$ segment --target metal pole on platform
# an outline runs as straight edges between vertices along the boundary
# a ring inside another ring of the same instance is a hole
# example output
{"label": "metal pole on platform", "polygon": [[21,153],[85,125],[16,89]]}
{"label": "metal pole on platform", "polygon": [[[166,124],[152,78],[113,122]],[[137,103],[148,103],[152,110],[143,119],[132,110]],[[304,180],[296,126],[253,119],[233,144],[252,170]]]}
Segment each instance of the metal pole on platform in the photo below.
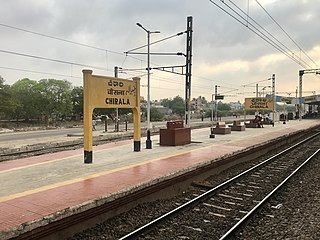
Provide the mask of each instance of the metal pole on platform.
{"label": "metal pole on platform", "polygon": [[300,70],[299,73],[299,121],[303,120],[302,119],[302,79],[304,72],[304,70]]}
{"label": "metal pole on platform", "polygon": [[193,22],[193,18],[194,17],[191,16],[187,17],[187,28],[186,35],[187,33],[186,53],[186,72],[185,74],[186,78],[185,105],[185,124],[186,126],[190,126],[190,121],[191,115],[190,111],[191,85],[191,76],[192,56],[192,42]]}
{"label": "metal pole on platform", "polygon": [[213,104],[214,103],[213,98],[214,94],[212,94],[211,108],[211,116],[212,126],[213,124],[213,120],[214,122],[213,115],[213,107],[214,109]]}
{"label": "metal pole on platform", "polygon": [[218,120],[218,113],[217,109],[218,111],[217,104],[217,98],[218,92],[217,94],[218,88],[219,87],[221,86],[215,85],[215,118],[217,122]]}
{"label": "metal pole on platform", "polygon": [[[120,109],[116,108],[116,112],[115,127],[115,131],[118,132],[119,132],[119,110]],[[114,74],[115,78],[118,78],[118,71],[119,69],[116,65],[114,68]]]}
{"label": "metal pole on platform", "polygon": [[295,116],[296,120],[299,115],[298,104],[298,87],[296,87],[296,93],[295,102],[295,106],[296,118]]}
{"label": "metal pole on platform", "polygon": [[[148,30],[139,23],[136,23],[138,27],[142,28],[147,34],[147,136],[151,136],[150,135],[150,34],[155,33],[160,33],[160,31],[152,31]],[[152,141],[149,137],[149,140],[147,137],[146,143],[146,147],[147,149],[151,149],[152,147]]]}
{"label": "metal pole on platform", "polygon": [[273,74],[272,77],[272,88],[273,102],[274,100],[273,107],[273,123],[275,123],[275,116],[276,106],[276,102],[275,87],[275,74]]}

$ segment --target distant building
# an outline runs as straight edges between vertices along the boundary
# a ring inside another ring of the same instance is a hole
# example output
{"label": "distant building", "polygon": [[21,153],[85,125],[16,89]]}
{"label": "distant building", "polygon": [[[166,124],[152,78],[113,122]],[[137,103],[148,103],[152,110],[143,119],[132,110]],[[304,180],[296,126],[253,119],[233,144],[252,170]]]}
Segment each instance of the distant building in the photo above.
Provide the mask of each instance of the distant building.
{"label": "distant building", "polygon": [[230,102],[229,105],[231,109],[232,110],[242,110],[243,108],[243,103],[242,105],[239,101],[237,102]]}
{"label": "distant building", "polygon": [[201,113],[203,110],[204,104],[202,102],[203,100],[201,96],[197,97],[199,98],[193,98],[191,102],[190,101],[191,109],[192,110],[195,112],[193,113]]}

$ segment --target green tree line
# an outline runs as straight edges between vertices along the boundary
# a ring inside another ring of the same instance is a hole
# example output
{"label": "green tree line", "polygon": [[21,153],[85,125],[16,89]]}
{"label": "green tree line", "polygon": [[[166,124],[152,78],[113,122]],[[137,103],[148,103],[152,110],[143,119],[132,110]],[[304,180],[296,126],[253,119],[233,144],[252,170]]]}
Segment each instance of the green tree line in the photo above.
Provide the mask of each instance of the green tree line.
{"label": "green tree line", "polygon": [[[11,85],[6,85],[4,79],[0,78],[0,119],[11,120],[35,120],[39,122],[44,122],[49,123],[49,120],[58,120],[69,118],[80,119],[83,113],[83,87],[73,87],[71,83],[65,80],[47,79],[43,79],[38,81],[25,78],[17,81]],[[164,106],[172,109],[172,113],[182,117],[184,114],[184,100],[179,96],[177,96],[172,99],[165,99],[162,104]],[[108,115],[112,120],[115,116],[115,109],[95,109],[94,115]],[[164,114],[160,113],[156,108],[151,107],[151,120],[156,121],[163,120]],[[146,101],[141,101],[141,111],[145,117],[146,115]],[[119,109],[119,115],[126,115],[131,112],[131,109]]]}
{"label": "green tree line", "polygon": [[43,79],[39,81],[31,80],[27,78],[19,80],[11,85],[7,85],[4,80],[0,77],[0,118],[9,120],[16,119],[45,121],[46,122],[53,118],[63,118],[67,116],[72,116],[81,115],[83,111],[83,91],[82,87],[73,87],[71,83],[65,80],[47,79]]}
{"label": "green tree line", "polygon": [[[74,87],[71,83],[65,80],[47,79],[43,79],[38,81],[25,78],[17,81],[11,85],[6,85],[4,79],[0,77],[0,119],[11,120],[34,120],[47,123],[51,120],[72,119],[79,120],[83,113],[83,88],[78,86]],[[161,105],[170,109],[175,116],[183,118],[185,111],[185,102],[182,97],[177,96],[172,99],[161,99]],[[113,120],[115,116],[115,109],[94,109],[94,115],[106,115]],[[159,121],[165,119],[165,114],[159,112],[156,108],[151,106],[151,121]],[[222,116],[230,114],[230,106],[219,101],[218,106],[218,115]],[[207,117],[211,116],[211,108],[206,99],[202,96],[201,101],[203,105],[203,109],[202,116]],[[147,102],[142,100],[141,107],[142,118],[146,120],[146,110]],[[132,109],[119,109],[119,116],[128,116]]]}

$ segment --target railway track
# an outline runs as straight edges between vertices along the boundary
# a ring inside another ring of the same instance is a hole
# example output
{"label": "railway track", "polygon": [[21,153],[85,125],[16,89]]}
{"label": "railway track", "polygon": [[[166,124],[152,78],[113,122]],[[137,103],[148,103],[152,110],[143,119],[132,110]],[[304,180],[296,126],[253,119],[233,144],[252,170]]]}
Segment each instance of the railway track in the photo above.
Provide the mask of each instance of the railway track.
{"label": "railway track", "polygon": [[136,239],[142,236],[145,239],[231,239],[255,214],[291,177],[298,173],[301,168],[316,156],[319,152],[320,133],[317,133],[304,140],[267,159],[220,184],[217,186],[211,186],[207,184],[194,184],[195,191],[193,199],[186,199],[178,207],[137,229],[120,238],[121,239]]}

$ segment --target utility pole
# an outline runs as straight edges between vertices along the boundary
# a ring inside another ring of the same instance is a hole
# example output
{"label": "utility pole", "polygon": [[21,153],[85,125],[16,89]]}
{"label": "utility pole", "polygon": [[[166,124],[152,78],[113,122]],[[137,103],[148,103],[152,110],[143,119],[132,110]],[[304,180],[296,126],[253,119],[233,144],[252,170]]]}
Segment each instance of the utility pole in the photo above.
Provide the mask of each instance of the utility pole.
{"label": "utility pole", "polygon": [[298,107],[298,87],[296,87],[296,98],[295,105],[296,117],[297,119],[297,114],[299,117],[299,113],[298,110],[299,112]]}
{"label": "utility pole", "polygon": [[299,121],[303,120],[302,119],[302,79],[304,72],[304,70],[300,70],[299,73]]}
{"label": "utility pole", "polygon": [[214,106],[213,108],[214,99],[213,98],[214,94],[212,94],[211,108],[211,116],[212,126],[213,124],[214,119],[213,116],[213,110]]}
{"label": "utility pole", "polygon": [[275,74],[273,74],[272,77],[272,88],[273,102],[274,100],[273,107],[273,123],[275,123],[275,116],[276,106],[276,102],[275,87]]}
{"label": "utility pole", "polygon": [[256,85],[256,97],[260,97],[258,95],[258,82]]}
{"label": "utility pole", "polygon": [[[119,132],[119,110],[120,109],[116,108],[116,112],[115,127],[115,131],[118,132]],[[118,70],[119,70],[118,66],[115,66],[114,69],[114,74],[115,78],[118,78]]]}
{"label": "utility pole", "polygon": [[192,40],[193,24],[193,20],[192,16],[188,16],[190,17],[187,17],[187,34],[186,53],[186,83],[185,102],[185,125],[188,126],[190,125],[190,111],[191,91],[191,76],[192,56]]}
{"label": "utility pole", "polygon": [[299,105],[298,109],[299,113],[299,121],[303,120],[302,119],[302,100],[303,102],[302,93],[302,79],[304,74],[312,73],[319,74],[320,74],[320,69],[306,69],[304,70],[299,70]]}
{"label": "utility pole", "polygon": [[150,130],[151,126],[150,125],[150,34],[155,33],[160,33],[160,31],[152,31],[148,30],[139,23],[136,23],[138,27],[142,28],[147,34],[147,133],[146,148],[148,149],[152,149],[152,141],[150,135]]}

